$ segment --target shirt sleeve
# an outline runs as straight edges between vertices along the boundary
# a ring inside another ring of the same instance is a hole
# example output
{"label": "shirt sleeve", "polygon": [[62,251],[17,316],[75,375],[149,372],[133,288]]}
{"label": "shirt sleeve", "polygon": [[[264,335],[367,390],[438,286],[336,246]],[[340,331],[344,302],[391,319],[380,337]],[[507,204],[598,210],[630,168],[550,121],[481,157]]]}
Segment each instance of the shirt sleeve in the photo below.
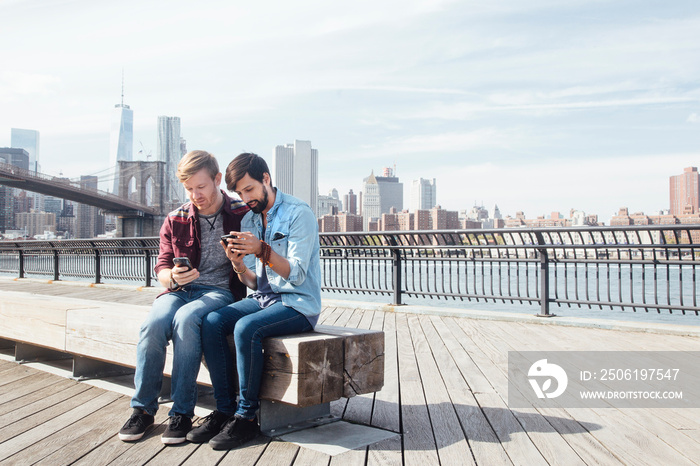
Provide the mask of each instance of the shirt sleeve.
{"label": "shirt sleeve", "polygon": [[169,218],[166,218],[160,230],[159,253],[156,265],[154,269],[157,275],[163,268],[173,268],[173,262],[174,254],[172,246],[172,230]]}
{"label": "shirt sleeve", "polygon": [[310,208],[304,206],[294,210],[294,216],[290,223],[290,229],[288,238],[287,259],[290,265],[290,271],[287,281],[294,286],[300,285],[305,281],[312,253],[314,249],[314,243],[318,243],[318,223]]}

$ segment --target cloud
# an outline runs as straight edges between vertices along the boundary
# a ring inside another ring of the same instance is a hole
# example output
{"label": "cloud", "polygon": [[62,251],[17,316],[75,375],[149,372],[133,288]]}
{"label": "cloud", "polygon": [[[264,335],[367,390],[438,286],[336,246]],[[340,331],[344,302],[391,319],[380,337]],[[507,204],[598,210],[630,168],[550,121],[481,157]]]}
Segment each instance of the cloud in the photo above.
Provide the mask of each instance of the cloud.
{"label": "cloud", "polygon": [[687,118],[687,120],[686,121],[690,123],[695,123],[700,122],[700,118],[697,113],[691,113]]}
{"label": "cloud", "polygon": [[56,92],[54,85],[60,82],[60,78],[56,76],[38,73],[28,73],[13,69],[12,71],[4,71],[0,72],[0,101],[16,100],[16,97],[20,96],[37,95],[45,96]]}

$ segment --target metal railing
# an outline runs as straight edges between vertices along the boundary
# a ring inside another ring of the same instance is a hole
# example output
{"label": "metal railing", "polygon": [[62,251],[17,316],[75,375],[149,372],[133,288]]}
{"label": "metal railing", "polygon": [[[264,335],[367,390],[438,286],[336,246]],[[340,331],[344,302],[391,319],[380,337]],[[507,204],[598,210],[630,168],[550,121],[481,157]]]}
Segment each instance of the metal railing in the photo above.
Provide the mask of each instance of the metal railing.
{"label": "metal railing", "polygon": [[[531,304],[539,306],[539,315],[550,316],[552,306],[624,309],[663,312],[699,313],[697,268],[700,264],[700,225],[664,225],[658,226],[604,227],[393,232],[321,233],[322,290],[334,293],[371,294],[389,296],[397,306],[406,298],[439,299]],[[21,277],[32,275],[48,275],[57,280],[64,277],[89,278],[100,284],[103,280],[142,281],[149,287],[155,278],[153,270],[158,251],[158,238],[128,238],[124,239],[95,240],[0,242],[0,273],[16,273]]]}
{"label": "metal railing", "polygon": [[49,276],[56,280],[67,278],[89,279],[99,284],[107,281],[124,282],[137,281],[150,287],[156,278],[154,269],[159,249],[159,237],[133,238],[49,241],[0,241],[0,273],[16,273],[19,278],[31,276]]}

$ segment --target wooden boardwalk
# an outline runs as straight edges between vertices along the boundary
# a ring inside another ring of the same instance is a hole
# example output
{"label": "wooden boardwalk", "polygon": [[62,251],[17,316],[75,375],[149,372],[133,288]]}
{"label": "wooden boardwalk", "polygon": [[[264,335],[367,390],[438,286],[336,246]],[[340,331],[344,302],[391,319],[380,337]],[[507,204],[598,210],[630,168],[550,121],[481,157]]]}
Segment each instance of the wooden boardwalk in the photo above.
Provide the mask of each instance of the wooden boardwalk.
{"label": "wooden boardwalk", "polygon": [[[700,409],[509,409],[507,405],[507,351],[630,350],[700,351],[699,337],[527,323],[386,312],[348,307],[325,307],[320,323],[349,327],[384,329],[386,337],[385,387],[378,393],[334,402],[332,411],[347,421],[373,426],[401,434],[387,440],[333,456],[288,442],[262,437],[243,449],[227,452],[215,452],[206,445],[163,446],[159,438],[168,409],[160,409],[155,422],[162,424],[141,442],[129,444],[117,440],[116,433],[130,413],[128,396],[81,383],[10,361],[9,355],[0,361],[0,464],[70,464],[87,465],[120,464],[207,465],[211,464],[336,465],[354,464],[461,465],[614,464],[687,465],[700,463]],[[89,296],[84,286],[73,295]],[[111,299],[102,290],[100,299]]]}

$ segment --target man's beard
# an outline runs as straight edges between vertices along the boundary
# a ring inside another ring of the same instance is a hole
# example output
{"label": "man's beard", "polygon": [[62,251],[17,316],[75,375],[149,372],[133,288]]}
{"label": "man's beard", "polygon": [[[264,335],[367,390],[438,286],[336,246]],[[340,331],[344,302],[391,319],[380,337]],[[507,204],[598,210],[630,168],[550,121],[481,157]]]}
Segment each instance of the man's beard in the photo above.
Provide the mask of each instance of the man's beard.
{"label": "man's beard", "polygon": [[269,201],[267,189],[263,188],[263,197],[261,200],[255,199],[255,207],[250,206],[249,202],[248,205],[253,212],[257,214],[259,214],[263,212],[267,206],[267,205]]}

